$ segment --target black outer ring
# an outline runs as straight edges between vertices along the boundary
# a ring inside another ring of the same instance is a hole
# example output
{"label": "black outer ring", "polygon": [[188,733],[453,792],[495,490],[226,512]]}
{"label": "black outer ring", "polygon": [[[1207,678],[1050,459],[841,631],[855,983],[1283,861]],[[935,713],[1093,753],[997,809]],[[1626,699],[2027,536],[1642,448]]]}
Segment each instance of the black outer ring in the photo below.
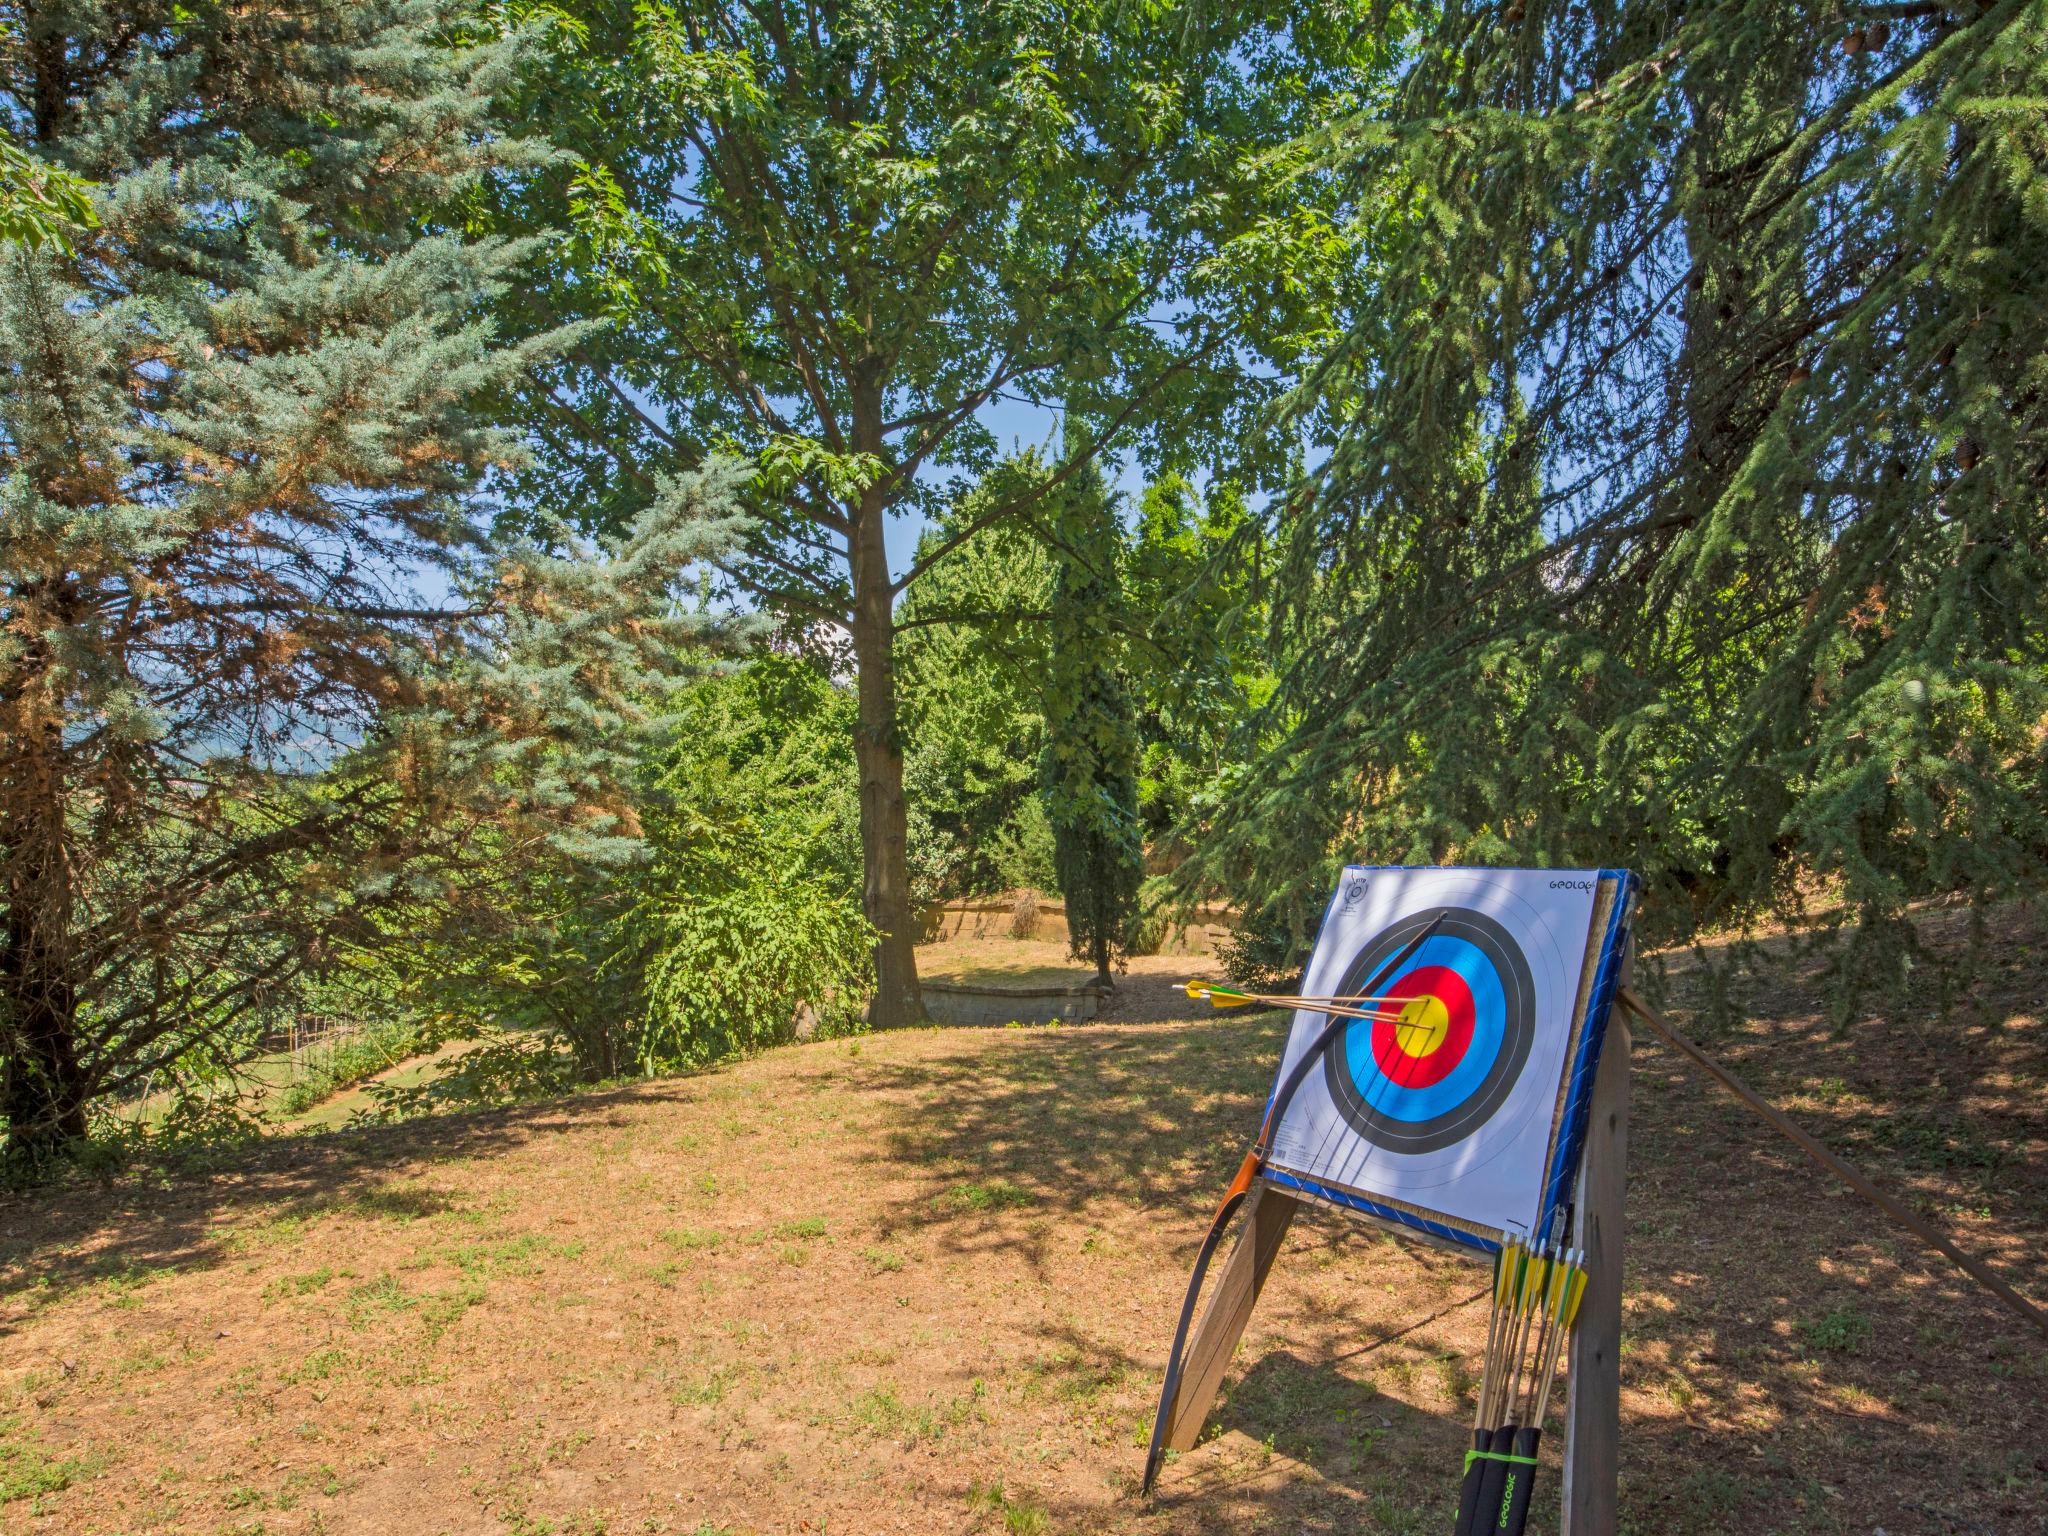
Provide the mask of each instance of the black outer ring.
{"label": "black outer ring", "polygon": [[[1483,1082],[1461,1104],[1427,1121],[1405,1121],[1385,1115],[1364,1099],[1349,1067],[1350,1030],[1324,1054],[1324,1079],[1331,1097],[1345,1121],[1371,1144],[1390,1152],[1414,1155],[1439,1150],[1470,1137],[1498,1111],[1517,1083],[1531,1051],[1535,1032],[1535,989],[1531,969],[1518,944],[1496,920],[1469,908],[1447,908],[1438,935],[1467,939],[1491,960],[1502,985],[1506,1014],[1501,1048]],[[1355,956],[1332,995],[1352,993],[1372,970],[1436,916],[1436,908],[1393,923]]]}

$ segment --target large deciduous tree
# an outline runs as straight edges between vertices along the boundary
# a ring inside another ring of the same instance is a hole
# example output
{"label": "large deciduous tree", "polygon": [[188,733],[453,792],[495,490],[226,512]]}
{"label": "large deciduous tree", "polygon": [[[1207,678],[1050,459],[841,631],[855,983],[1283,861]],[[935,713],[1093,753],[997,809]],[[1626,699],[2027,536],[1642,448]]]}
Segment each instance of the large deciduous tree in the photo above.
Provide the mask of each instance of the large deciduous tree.
{"label": "large deciduous tree", "polygon": [[1900,903],[1937,890],[1993,896],[2048,884],[2048,604],[2048,116],[2048,20],[2037,3],[1457,4],[1418,12],[1411,64],[1390,107],[1334,126],[1317,148],[1350,175],[1375,235],[1372,293],[1298,398],[1350,422],[1334,454],[1279,510],[1278,640],[1290,661],[1266,720],[1285,740],[1240,791],[1203,867],[1284,904],[1305,868],[1349,856],[1634,862],[1661,886],[1660,917],[1679,925],[1793,899],[1799,870],[1837,882],[1873,959],[1902,960]]}
{"label": "large deciduous tree", "polygon": [[[739,444],[760,463],[757,534],[725,570],[757,602],[803,626],[844,636],[856,678],[866,911],[878,930],[876,1022],[918,1016],[894,657],[897,599],[978,529],[1006,520],[1101,451],[1171,421],[1166,455],[1188,461],[1269,396],[1270,362],[1316,334],[1324,310],[1318,261],[1259,257],[1331,243],[1315,180],[1288,180],[1256,158],[1355,101],[1378,48],[1361,6],[983,3],[952,0],[802,0],[680,5],[563,4],[556,47],[528,86],[534,119],[588,162],[539,216],[573,215],[583,236],[547,282],[509,306],[535,328],[592,316],[613,322],[540,377],[529,419],[549,484],[574,483],[593,521],[615,523],[659,494],[664,475],[717,441]],[[996,449],[979,413],[999,397],[1064,403],[1086,430],[1044,479],[891,567],[885,535],[891,517],[946,504],[946,470],[987,470]]]}
{"label": "large deciduous tree", "polygon": [[[477,307],[513,277],[519,246],[463,233],[457,214],[486,178],[538,164],[542,152],[493,132],[489,112],[517,51],[450,0],[277,5],[78,2],[0,9],[0,127],[39,168],[85,178],[98,222],[53,242],[0,244],[0,1106],[13,1148],[38,1160],[84,1133],[91,1100],[128,1091],[225,1030],[308,962],[354,910],[405,888],[423,848],[458,861],[461,837],[446,813],[466,786],[521,804],[594,850],[621,830],[603,809],[604,764],[566,749],[579,726],[601,737],[628,721],[649,646],[683,638],[658,619],[635,632],[621,604],[666,588],[697,535],[648,538],[602,571],[568,559],[502,567],[477,543],[469,495],[509,448],[472,405],[532,363],[545,341],[500,350]],[[670,509],[730,502],[731,476],[679,488]]]}

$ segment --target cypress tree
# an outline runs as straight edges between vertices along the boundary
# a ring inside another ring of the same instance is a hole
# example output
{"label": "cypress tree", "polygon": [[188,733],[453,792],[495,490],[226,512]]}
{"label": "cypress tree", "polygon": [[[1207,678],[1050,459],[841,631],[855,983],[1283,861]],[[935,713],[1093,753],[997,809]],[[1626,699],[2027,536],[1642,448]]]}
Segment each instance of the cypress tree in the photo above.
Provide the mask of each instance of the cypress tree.
{"label": "cypress tree", "polygon": [[1051,492],[1047,520],[1058,552],[1047,636],[1045,743],[1041,756],[1041,784],[1054,834],[1055,867],[1067,914],[1072,954],[1092,961],[1103,984],[1128,950],[1143,870],[1143,849],[1137,797],[1138,733],[1123,663],[1125,620],[1119,570],[1124,542],[1114,503],[1099,470],[1092,463]]}
{"label": "cypress tree", "polygon": [[[36,165],[85,180],[97,222],[57,241],[0,245],[0,1056],[10,1145],[36,1161],[86,1133],[86,1107],[221,1039],[373,901],[406,892],[418,854],[441,838],[439,873],[461,856],[446,813],[464,787],[488,786],[593,839],[606,830],[595,767],[564,750],[574,723],[603,727],[608,697],[633,684],[634,637],[589,633],[629,592],[666,586],[659,539],[597,581],[574,561],[507,563],[480,542],[471,493],[508,450],[472,402],[509,384],[552,340],[498,350],[478,314],[523,260],[520,245],[464,233],[464,206],[490,178],[517,176],[545,153],[492,131],[490,103],[512,68],[516,39],[488,32],[452,0],[266,6],[78,1],[32,8],[0,33],[0,127]],[[676,485],[670,507],[711,508],[704,486]]]}

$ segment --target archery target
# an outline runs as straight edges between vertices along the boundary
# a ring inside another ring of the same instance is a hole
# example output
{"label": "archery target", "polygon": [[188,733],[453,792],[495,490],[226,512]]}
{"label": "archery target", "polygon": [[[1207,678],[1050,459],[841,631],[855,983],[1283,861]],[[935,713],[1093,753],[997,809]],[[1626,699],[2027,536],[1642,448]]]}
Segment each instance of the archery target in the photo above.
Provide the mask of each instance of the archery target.
{"label": "archery target", "polygon": [[[1436,930],[1373,990],[1386,1017],[1355,1021],[1337,1033],[1296,1094],[1273,1139],[1272,1162],[1290,1173],[1498,1231],[1533,1231],[1588,946],[1598,872],[1353,868],[1341,879],[1301,988],[1304,996],[1354,996],[1440,913]],[[1329,1015],[1298,1011],[1281,1067],[1282,1077],[1325,1029]]]}
{"label": "archery target", "polygon": [[[1322,1062],[1328,1090],[1343,1117],[1362,1138],[1393,1153],[1424,1153],[1452,1145],[1478,1132],[1499,1111],[1527,1064],[1536,1031],[1535,986],[1528,962],[1505,927],[1482,912],[1456,908],[1377,993],[1401,1000],[1398,1018],[1359,1025],[1326,1051]],[[1421,913],[1396,924],[1358,952],[1335,992],[1352,995],[1431,920],[1435,913]]]}

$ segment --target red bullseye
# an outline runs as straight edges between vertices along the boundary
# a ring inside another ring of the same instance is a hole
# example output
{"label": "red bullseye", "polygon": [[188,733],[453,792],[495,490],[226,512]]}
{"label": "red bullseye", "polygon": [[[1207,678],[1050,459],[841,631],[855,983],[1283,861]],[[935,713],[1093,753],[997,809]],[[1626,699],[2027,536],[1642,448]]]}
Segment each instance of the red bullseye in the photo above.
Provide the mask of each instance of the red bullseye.
{"label": "red bullseye", "polygon": [[1372,1047],[1380,1071],[1402,1088],[1426,1088],[1442,1080],[1463,1060],[1473,1037],[1476,1007],[1468,984],[1454,969],[1435,965],[1418,967],[1400,978],[1386,993],[1391,998],[1419,1000],[1423,1006],[1407,1005],[1401,1021],[1382,1020],[1373,1024]]}

